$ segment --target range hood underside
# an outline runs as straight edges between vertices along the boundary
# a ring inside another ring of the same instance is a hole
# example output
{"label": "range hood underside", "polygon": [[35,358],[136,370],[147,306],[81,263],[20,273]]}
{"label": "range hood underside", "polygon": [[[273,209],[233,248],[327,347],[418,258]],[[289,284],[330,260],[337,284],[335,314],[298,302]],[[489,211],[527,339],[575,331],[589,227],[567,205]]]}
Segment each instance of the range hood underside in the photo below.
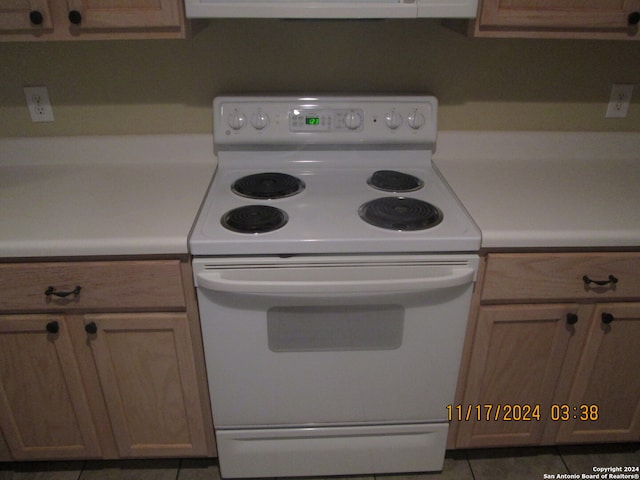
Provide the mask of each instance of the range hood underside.
{"label": "range hood underside", "polygon": [[420,18],[471,18],[476,16],[477,0],[352,0],[346,1],[334,0],[185,0],[187,18],[283,18],[316,19]]}

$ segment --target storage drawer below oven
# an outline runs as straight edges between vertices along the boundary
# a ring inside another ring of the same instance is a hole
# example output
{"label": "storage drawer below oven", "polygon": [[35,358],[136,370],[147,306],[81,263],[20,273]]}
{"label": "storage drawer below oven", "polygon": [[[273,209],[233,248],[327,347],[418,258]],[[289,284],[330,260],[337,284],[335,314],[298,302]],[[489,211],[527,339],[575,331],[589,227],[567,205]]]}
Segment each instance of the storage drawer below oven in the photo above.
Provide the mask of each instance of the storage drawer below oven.
{"label": "storage drawer below oven", "polygon": [[448,423],[423,424],[298,428],[217,430],[216,434],[221,473],[224,478],[306,476],[317,475],[344,475],[370,473],[388,473],[434,471],[442,470],[448,430]]}

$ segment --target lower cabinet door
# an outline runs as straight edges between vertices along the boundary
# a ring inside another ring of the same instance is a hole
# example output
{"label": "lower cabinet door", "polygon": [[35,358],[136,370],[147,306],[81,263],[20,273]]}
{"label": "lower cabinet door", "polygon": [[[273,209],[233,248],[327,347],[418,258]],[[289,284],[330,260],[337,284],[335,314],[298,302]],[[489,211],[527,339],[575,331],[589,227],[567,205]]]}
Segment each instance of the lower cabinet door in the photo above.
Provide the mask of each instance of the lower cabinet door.
{"label": "lower cabinet door", "polygon": [[190,456],[206,454],[202,407],[199,397],[187,317],[185,313],[136,313],[132,314],[105,314],[85,315],[85,324],[119,453],[123,457],[166,456]]}
{"label": "lower cabinet door", "polygon": [[0,427],[12,456],[15,460],[88,458],[102,456],[94,425],[64,316],[60,315],[34,315],[0,315]]}
{"label": "lower cabinet door", "polygon": [[640,434],[640,303],[613,303],[609,304],[597,304],[593,311],[588,337],[576,372],[559,383],[571,385],[570,391],[566,397],[558,400],[558,411],[560,427],[557,438],[558,443],[578,443],[639,441]]}
{"label": "lower cabinet door", "polygon": [[576,304],[556,304],[552,305],[505,305],[480,307],[463,403],[452,407],[450,416],[452,422],[460,422],[456,444],[457,448],[530,445],[540,444],[548,419],[549,411],[556,384],[560,375],[571,340],[582,327],[581,322],[575,322],[579,309]]}

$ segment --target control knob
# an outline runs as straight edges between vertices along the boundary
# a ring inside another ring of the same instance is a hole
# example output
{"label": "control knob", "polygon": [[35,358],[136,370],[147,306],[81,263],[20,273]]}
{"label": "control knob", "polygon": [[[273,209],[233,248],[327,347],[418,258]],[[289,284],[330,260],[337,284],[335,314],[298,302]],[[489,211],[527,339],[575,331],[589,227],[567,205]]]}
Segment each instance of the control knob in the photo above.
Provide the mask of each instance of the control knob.
{"label": "control knob", "polygon": [[402,117],[399,113],[394,110],[392,110],[385,115],[385,122],[388,128],[395,130],[396,129],[402,124]]}
{"label": "control knob", "polygon": [[354,111],[350,111],[345,114],[344,121],[346,127],[352,130],[358,129],[362,123],[362,118],[359,113]]}
{"label": "control knob", "polygon": [[257,110],[253,115],[251,121],[251,125],[257,130],[261,130],[267,127],[269,123],[269,116],[260,110]]}
{"label": "control knob", "polygon": [[407,120],[408,125],[413,129],[416,130],[422,127],[425,123],[425,119],[424,115],[416,110],[415,110],[410,114],[408,115]]}
{"label": "control knob", "polygon": [[228,125],[234,130],[238,130],[244,127],[246,123],[246,116],[237,110],[235,110],[228,116]]}

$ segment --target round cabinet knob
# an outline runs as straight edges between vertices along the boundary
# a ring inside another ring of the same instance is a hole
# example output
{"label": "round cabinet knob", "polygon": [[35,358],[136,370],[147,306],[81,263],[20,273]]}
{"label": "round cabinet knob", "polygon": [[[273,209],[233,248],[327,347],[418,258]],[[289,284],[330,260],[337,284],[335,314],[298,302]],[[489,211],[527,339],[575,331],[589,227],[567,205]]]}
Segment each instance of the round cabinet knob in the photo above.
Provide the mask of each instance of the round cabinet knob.
{"label": "round cabinet knob", "polygon": [[412,129],[416,130],[422,127],[425,123],[425,119],[424,115],[416,110],[414,110],[407,118],[407,123]]}
{"label": "round cabinet knob", "polygon": [[58,333],[59,329],[59,324],[57,321],[53,321],[46,324],[46,331],[49,333],[54,334]]}
{"label": "round cabinet knob", "polygon": [[402,124],[402,117],[399,113],[394,110],[392,110],[385,115],[385,122],[388,128],[395,130],[396,129]]}
{"label": "round cabinet knob", "polygon": [[30,22],[34,25],[40,25],[44,22],[44,18],[41,12],[36,10],[30,12],[29,16]]}
{"label": "round cabinet knob", "polygon": [[229,115],[228,120],[228,124],[233,130],[238,130],[244,127],[246,123],[246,116],[237,110]]}
{"label": "round cabinet knob", "polygon": [[86,333],[91,334],[96,334],[98,329],[97,325],[95,322],[91,322],[85,325],[85,329]]}
{"label": "round cabinet knob", "polygon": [[628,23],[630,26],[634,26],[639,24],[640,22],[640,12],[636,11],[637,12],[633,12],[628,15]]}
{"label": "round cabinet knob", "polygon": [[601,316],[601,319],[604,324],[610,324],[614,321],[614,317],[611,313],[603,312]]}
{"label": "round cabinet knob", "polygon": [[82,21],[82,16],[80,12],[76,10],[71,10],[68,15],[68,18],[71,23],[75,25],[79,25]]}
{"label": "round cabinet knob", "polygon": [[568,313],[566,317],[567,324],[571,325],[575,325],[578,321],[578,315],[574,313]]}
{"label": "round cabinet knob", "polygon": [[350,111],[345,115],[344,120],[345,124],[349,129],[354,130],[360,127],[362,123],[362,117],[358,112]]}
{"label": "round cabinet knob", "polygon": [[269,119],[268,115],[259,110],[252,116],[251,125],[257,130],[261,130],[265,128],[269,125]]}

